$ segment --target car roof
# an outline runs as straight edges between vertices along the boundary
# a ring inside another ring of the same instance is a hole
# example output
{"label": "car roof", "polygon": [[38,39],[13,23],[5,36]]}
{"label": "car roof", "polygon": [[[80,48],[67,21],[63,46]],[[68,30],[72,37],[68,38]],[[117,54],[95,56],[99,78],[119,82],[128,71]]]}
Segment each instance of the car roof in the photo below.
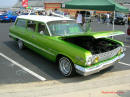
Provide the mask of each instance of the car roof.
{"label": "car roof", "polygon": [[31,15],[23,15],[19,16],[16,18],[25,19],[31,20],[38,21],[46,23],[51,21],[55,21],[66,20],[72,20],[74,19],[70,19],[66,17],[65,18],[61,17],[49,16],[45,16]]}

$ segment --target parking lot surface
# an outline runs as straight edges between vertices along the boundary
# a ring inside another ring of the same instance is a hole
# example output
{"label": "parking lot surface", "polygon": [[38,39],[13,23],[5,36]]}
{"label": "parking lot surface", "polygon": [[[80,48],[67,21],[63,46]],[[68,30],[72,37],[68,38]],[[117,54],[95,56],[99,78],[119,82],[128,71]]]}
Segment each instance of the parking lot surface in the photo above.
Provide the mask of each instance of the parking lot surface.
{"label": "parking lot surface", "polygon": [[13,63],[6,59],[5,57],[1,56],[0,55],[0,60],[1,64],[0,65],[2,68],[0,68],[0,74],[1,72],[0,78],[0,80],[1,78],[0,83],[13,83],[11,82],[16,83],[20,81],[21,83],[24,82],[22,83],[27,82],[33,81],[37,81],[39,80],[35,78],[26,71],[20,68]]}
{"label": "parking lot surface", "polygon": [[[23,50],[19,50],[17,47],[16,42],[11,39],[8,37],[9,29],[9,27],[13,24],[11,23],[0,23],[0,68],[0,84],[4,84],[21,83],[36,82],[45,81],[56,80],[62,82],[67,82],[67,80],[75,81],[79,81],[84,80],[91,79],[91,80],[103,75],[106,77],[111,75],[115,72],[118,72],[130,70],[130,37],[126,35],[118,36],[113,38],[123,41],[125,43],[126,51],[126,55],[119,63],[115,63],[114,66],[113,66],[98,73],[85,77],[78,75],[72,78],[66,78],[62,76],[57,67],[55,63],[53,63],[41,56],[31,50],[27,48],[26,48]],[[93,32],[94,31],[101,31],[112,30],[112,26],[111,24],[109,25],[103,24],[93,23],[91,24]],[[115,28],[116,30],[120,30],[126,32],[127,25],[123,26],[124,25],[116,25]]]}

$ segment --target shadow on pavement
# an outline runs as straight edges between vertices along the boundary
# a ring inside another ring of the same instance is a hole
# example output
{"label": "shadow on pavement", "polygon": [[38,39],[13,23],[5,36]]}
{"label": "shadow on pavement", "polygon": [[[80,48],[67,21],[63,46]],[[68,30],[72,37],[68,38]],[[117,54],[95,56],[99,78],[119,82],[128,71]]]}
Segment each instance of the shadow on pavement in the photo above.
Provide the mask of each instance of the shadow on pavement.
{"label": "shadow on pavement", "polygon": [[[81,81],[93,79],[98,77],[104,74],[104,73],[111,72],[121,71],[125,70],[129,70],[130,68],[129,66],[122,65],[117,63],[115,65],[103,70],[98,73],[95,73],[95,74],[84,77],[84,76],[77,75],[72,78],[67,78],[65,77],[60,73],[56,64],[51,62],[45,58],[36,53],[31,50],[27,48],[26,48],[23,50],[19,50],[16,45],[16,42],[12,41],[7,41],[5,42],[4,43],[4,44],[19,55],[25,60],[22,61],[26,61],[30,63],[29,65],[25,64],[27,63],[25,62],[20,63],[23,64],[25,67],[30,68],[31,68],[32,71],[36,72],[38,71],[34,71],[36,70],[31,67],[33,67],[38,68],[39,72],[40,75],[45,77],[46,78],[48,79],[46,80],[57,80],[63,83],[68,83]],[[22,59],[18,59],[17,61],[21,60]]]}

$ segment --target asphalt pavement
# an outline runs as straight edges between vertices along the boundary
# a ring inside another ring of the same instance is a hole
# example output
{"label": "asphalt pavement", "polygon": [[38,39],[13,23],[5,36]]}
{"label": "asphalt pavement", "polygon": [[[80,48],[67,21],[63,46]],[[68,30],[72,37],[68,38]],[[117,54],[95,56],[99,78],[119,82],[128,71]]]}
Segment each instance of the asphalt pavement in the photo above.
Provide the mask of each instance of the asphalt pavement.
{"label": "asphalt pavement", "polygon": [[[116,39],[120,40],[124,42],[126,47],[126,54],[125,58],[122,59],[120,63],[115,63],[114,66],[104,70],[98,73],[85,77],[78,75],[72,78],[66,78],[59,72],[57,67],[56,64],[51,62],[38,54],[27,48],[26,48],[23,50],[19,50],[17,47],[16,42],[8,37],[9,29],[9,27],[14,23],[0,23],[0,84],[4,84],[23,83],[33,82],[50,81],[55,80],[60,82],[67,83],[80,81],[87,80],[91,80],[100,77],[101,75],[108,76],[109,72],[111,74],[115,72],[125,71],[130,70],[130,40],[129,36],[125,35],[114,37]],[[110,23],[109,25],[105,24],[92,23],[91,25],[93,31],[101,31],[112,30],[112,26]],[[127,25],[116,25],[115,28],[116,30],[120,30],[126,32]]]}

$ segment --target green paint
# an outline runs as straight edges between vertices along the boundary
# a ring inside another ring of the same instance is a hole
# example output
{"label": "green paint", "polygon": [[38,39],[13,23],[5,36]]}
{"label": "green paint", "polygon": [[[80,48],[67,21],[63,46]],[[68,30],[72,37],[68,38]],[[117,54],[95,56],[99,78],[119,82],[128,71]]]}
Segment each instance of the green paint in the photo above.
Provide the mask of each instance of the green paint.
{"label": "green paint", "polygon": [[[86,33],[79,35],[61,36],[54,36],[42,35],[39,33],[38,32],[38,24],[41,23],[46,24],[43,22],[39,22],[35,21],[36,23],[36,27],[35,31],[31,30],[27,28],[27,24],[26,25],[26,27],[21,27],[14,25],[11,27],[10,28],[10,32],[9,34],[13,39],[18,40],[16,39],[21,39],[27,47],[31,49],[45,57],[50,60],[54,62],[56,62],[56,57],[60,54],[65,56],[71,59],[74,64],[77,64],[81,66],[86,67],[85,62],[86,64],[86,58],[91,55],[92,55],[91,52],[74,44],[67,42],[61,39],[64,37],[69,37],[86,36],[92,36],[96,38],[107,37],[117,35],[124,34],[124,32],[118,31],[113,31],[95,32],[96,33],[92,32]],[[70,33],[78,30],[78,28],[70,28]],[[123,47],[123,43],[116,40],[109,39],[117,43],[121,43]],[[94,65],[98,65],[100,63],[98,63]],[[26,19],[26,23],[27,23],[28,19],[27,21]],[[102,61],[105,62],[106,60]],[[114,58],[109,59],[110,60]],[[110,38],[105,38],[108,39]],[[17,20],[19,20],[18,18]],[[17,21],[16,22],[17,24]]]}

